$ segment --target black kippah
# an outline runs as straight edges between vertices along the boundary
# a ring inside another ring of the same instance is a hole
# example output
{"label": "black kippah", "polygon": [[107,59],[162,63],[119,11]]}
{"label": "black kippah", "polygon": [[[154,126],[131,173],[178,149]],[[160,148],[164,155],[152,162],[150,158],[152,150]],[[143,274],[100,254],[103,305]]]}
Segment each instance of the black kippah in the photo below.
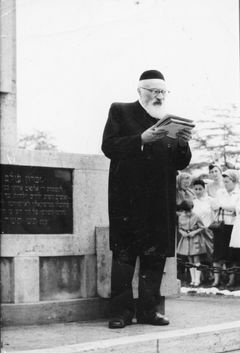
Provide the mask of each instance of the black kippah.
{"label": "black kippah", "polygon": [[165,80],[163,75],[160,71],[154,70],[150,70],[143,72],[141,75],[139,80],[142,81],[140,80],[153,79],[160,79]]}

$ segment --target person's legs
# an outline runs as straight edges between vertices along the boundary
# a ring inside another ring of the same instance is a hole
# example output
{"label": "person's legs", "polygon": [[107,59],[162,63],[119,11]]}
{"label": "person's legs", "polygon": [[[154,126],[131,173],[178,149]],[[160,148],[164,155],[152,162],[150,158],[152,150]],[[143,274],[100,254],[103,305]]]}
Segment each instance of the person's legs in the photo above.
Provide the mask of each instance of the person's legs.
{"label": "person's legs", "polygon": [[214,281],[212,285],[214,287],[215,287],[219,286],[220,282],[221,271],[222,265],[220,261],[219,262],[215,262],[213,263],[214,269]]}
{"label": "person's legs", "polygon": [[[240,265],[240,248],[230,248],[229,251],[229,261],[230,259],[229,270],[230,268],[239,267]],[[228,284],[227,282],[227,287],[234,287],[236,278],[236,274],[234,271],[231,273],[229,273]]]}
{"label": "person's legs", "polygon": [[[201,271],[197,270],[197,268],[195,268],[195,277],[194,284],[195,286],[199,286],[201,279]],[[200,257],[196,255],[197,256],[193,256],[193,259],[194,263],[196,266],[200,266]]]}
{"label": "person's legs", "polygon": [[112,316],[115,316],[109,322],[109,328],[122,328],[131,323],[134,315],[135,309],[132,288],[132,280],[135,268],[136,256],[132,254],[126,250],[122,250],[113,252],[112,268],[111,279],[111,296],[110,307]]}
{"label": "person's legs", "polygon": [[214,282],[212,286],[220,286],[221,274],[223,266],[226,262],[228,259],[229,246],[231,235],[233,225],[224,225],[224,231],[221,235],[221,243],[219,246],[218,253],[219,251],[218,256],[215,260],[213,264],[214,268]]}
{"label": "person's legs", "polygon": [[[225,231],[226,247],[225,256],[226,264],[226,268],[231,268],[235,266],[236,266],[236,264],[234,260],[236,260],[234,255],[234,249],[230,249],[229,246],[233,226],[231,225],[225,225]],[[228,277],[228,281],[226,285],[227,288],[230,288],[234,286],[235,278],[235,274],[233,273],[229,273]]]}
{"label": "person's legs", "polygon": [[[234,286],[235,280],[235,273],[230,273],[229,275],[228,284],[227,282],[226,287],[230,288]],[[237,265],[233,263],[229,266],[234,267]]]}
{"label": "person's legs", "polygon": [[[190,285],[194,285],[195,281],[195,275],[196,271],[194,270],[197,270],[193,267],[191,267],[189,268],[191,279]],[[189,263],[194,264],[193,258],[192,256],[188,256],[188,259]]]}
{"label": "person's legs", "polygon": [[140,257],[139,289],[139,296],[137,308],[137,319],[138,323],[143,323],[157,325],[165,325],[170,322],[162,316],[158,309],[161,307],[161,302],[160,287],[161,283],[166,260],[166,257],[163,255],[145,255],[141,254]]}

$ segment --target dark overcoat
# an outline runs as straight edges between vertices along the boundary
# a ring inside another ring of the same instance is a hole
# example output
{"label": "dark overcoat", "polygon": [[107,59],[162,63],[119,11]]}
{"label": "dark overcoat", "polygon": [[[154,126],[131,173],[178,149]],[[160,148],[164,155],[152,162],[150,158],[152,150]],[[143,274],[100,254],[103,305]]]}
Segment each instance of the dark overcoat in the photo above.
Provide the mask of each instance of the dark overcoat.
{"label": "dark overcoat", "polygon": [[179,146],[177,140],[166,137],[156,142],[142,146],[141,133],[156,123],[157,119],[150,117],[138,101],[133,103],[113,103],[110,108],[109,115],[103,134],[102,151],[111,160],[109,174],[109,211],[110,233],[110,249],[127,249],[136,254],[152,252],[174,257],[175,245],[176,196],[176,178],[177,170],[181,170],[189,164],[191,157],[189,145],[183,147]]}

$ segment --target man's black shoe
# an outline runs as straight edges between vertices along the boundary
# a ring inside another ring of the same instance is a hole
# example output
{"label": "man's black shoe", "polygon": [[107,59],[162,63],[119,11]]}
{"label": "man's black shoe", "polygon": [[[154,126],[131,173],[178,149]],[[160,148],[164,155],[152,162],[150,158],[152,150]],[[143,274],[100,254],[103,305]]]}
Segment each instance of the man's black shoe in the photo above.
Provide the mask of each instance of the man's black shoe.
{"label": "man's black shoe", "polygon": [[157,312],[153,313],[145,313],[137,317],[137,323],[144,324],[157,325],[161,326],[163,325],[167,325],[169,324],[169,320],[161,314]]}
{"label": "man's black shoe", "polygon": [[133,313],[127,310],[121,314],[117,316],[109,321],[109,328],[114,329],[124,328],[126,325],[130,325],[132,324],[132,320],[134,315]]}

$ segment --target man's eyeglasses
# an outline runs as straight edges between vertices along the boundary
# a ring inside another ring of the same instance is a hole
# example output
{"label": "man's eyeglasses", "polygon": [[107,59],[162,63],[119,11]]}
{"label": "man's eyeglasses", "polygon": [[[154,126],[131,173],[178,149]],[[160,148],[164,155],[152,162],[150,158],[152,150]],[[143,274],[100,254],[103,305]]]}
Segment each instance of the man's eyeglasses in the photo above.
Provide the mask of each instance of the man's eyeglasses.
{"label": "man's eyeglasses", "polygon": [[165,96],[169,93],[171,92],[167,90],[153,89],[155,88],[150,89],[152,88],[139,87],[142,89],[149,91],[154,97],[160,95],[158,94],[163,94],[161,95]]}

